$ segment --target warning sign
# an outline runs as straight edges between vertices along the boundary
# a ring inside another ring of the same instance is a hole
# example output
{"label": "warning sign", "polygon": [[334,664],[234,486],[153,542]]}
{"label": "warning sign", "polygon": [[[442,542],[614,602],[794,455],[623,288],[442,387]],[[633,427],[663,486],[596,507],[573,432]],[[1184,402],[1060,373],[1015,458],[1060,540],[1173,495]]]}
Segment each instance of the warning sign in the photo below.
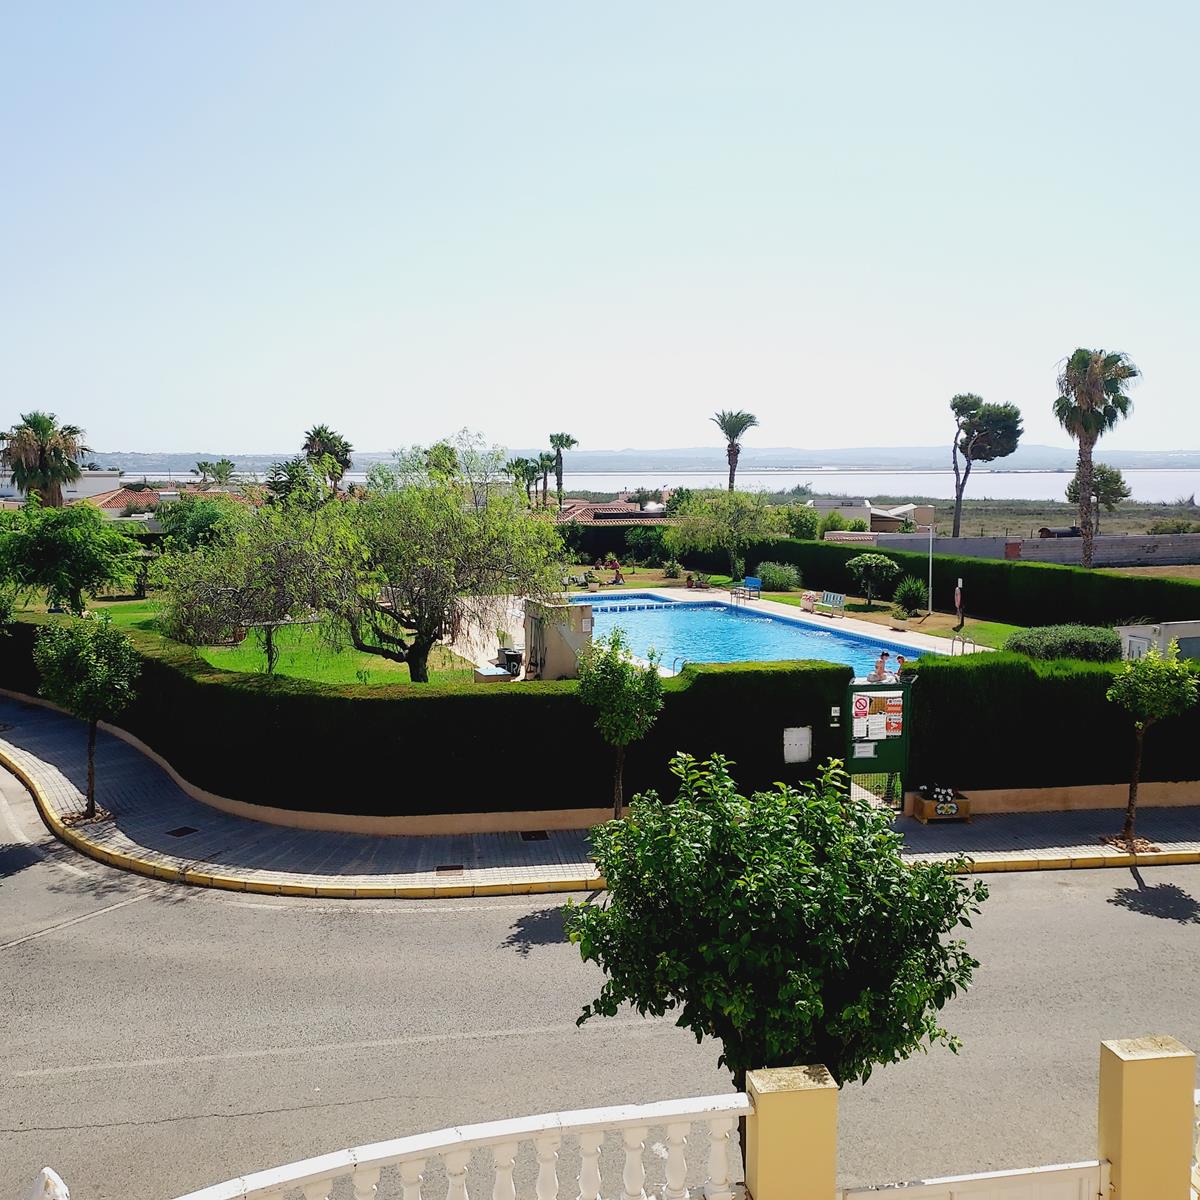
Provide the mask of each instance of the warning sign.
{"label": "warning sign", "polygon": [[862,693],[855,693],[853,700],[853,718],[860,719],[867,717],[870,711],[870,695]]}

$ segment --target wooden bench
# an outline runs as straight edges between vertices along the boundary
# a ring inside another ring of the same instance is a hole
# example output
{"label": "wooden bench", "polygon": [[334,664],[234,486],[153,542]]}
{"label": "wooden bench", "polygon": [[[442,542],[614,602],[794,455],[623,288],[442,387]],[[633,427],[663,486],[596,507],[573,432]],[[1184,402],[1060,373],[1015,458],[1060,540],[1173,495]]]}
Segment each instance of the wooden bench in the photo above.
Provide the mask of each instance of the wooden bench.
{"label": "wooden bench", "polygon": [[831,617],[840,615],[845,618],[845,595],[828,591],[824,591],[818,601],[814,602],[814,611],[827,612]]}
{"label": "wooden bench", "polygon": [[731,598],[736,599],[752,600],[761,597],[762,590],[761,579],[757,577],[746,577],[739,585],[731,585],[730,590]]}

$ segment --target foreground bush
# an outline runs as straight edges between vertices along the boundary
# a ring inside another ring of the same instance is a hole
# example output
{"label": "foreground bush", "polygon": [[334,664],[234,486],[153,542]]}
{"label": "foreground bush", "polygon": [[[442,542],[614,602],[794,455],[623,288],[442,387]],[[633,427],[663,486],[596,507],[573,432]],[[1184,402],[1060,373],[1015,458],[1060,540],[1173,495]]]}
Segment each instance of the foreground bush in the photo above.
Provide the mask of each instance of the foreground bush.
{"label": "foreground bush", "polygon": [[1042,660],[1071,658],[1094,662],[1113,662],[1121,658],[1121,639],[1113,628],[1072,624],[1063,624],[1039,627],[1014,633],[1005,642],[1004,649]]}
{"label": "foreground bush", "polygon": [[763,590],[772,592],[796,590],[800,587],[802,582],[799,570],[790,564],[767,561],[759,564],[757,568],[757,575],[761,580]]}
{"label": "foreground bush", "polygon": [[579,1023],[596,1016],[617,1016],[627,1003],[643,1015],[674,1014],[678,1025],[721,1042],[720,1059],[741,1089],[747,1069],[823,1062],[840,1084],[869,1078],[875,1065],[899,1062],[931,1044],[959,1045],[939,1021],[944,1004],[970,985],[977,962],[951,934],[977,912],[988,891],[981,881],[965,882],[951,873],[954,864],[904,863],[889,813],[848,796],[848,779],[836,763],[823,769],[815,782],[741,796],[722,756],[702,762],[681,753],[670,764],[680,786],[677,800],[666,804],[653,791],[634,798],[627,817],[591,831],[597,867],[607,880],[607,903],[567,906],[565,928],[586,961],[597,962],[607,977],[598,997],[585,1007]]}

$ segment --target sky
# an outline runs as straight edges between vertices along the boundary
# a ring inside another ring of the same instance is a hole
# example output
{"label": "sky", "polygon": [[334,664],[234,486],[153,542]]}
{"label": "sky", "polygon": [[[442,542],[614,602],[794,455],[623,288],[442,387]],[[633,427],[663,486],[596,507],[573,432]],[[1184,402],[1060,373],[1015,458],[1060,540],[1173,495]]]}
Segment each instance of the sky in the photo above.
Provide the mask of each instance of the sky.
{"label": "sky", "polygon": [[509,446],[532,446],[565,429],[589,449],[715,445],[714,409],[750,409],[761,421],[746,444],[813,447],[950,442],[949,397],[965,390],[1022,407],[1028,442],[1067,444],[1050,415],[1057,363],[1077,345],[1127,351],[1142,370],[1132,418],[1104,442],[1125,449],[1200,448],[1194,343],[1200,310],[1198,4],[1180,2],[832,3],[609,0],[604,4],[226,0],[52,4],[9,0],[0,7],[0,425],[35,407],[85,427],[97,449],[272,452],[296,447],[309,424],[327,421],[363,450],[387,450],[469,427]]}

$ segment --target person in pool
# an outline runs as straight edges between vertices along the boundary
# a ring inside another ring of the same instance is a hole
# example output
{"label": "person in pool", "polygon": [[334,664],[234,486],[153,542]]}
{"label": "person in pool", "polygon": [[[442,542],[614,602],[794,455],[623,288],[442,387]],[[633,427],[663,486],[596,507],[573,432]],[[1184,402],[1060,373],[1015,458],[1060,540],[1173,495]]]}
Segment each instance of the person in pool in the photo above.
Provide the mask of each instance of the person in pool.
{"label": "person in pool", "polygon": [[878,683],[887,682],[889,675],[889,665],[888,660],[890,656],[887,650],[882,651],[873,668],[866,677],[868,682]]}

